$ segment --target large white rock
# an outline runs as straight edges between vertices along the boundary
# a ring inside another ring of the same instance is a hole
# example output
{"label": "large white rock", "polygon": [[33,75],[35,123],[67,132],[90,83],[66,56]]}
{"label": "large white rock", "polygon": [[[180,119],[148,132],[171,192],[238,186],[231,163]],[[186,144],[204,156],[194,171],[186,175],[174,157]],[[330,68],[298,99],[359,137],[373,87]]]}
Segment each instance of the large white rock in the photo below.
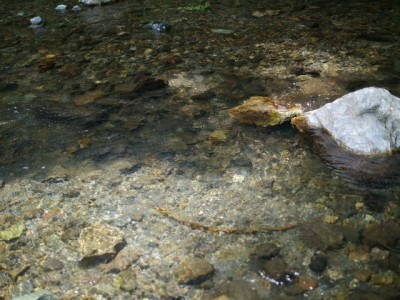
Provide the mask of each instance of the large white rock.
{"label": "large white rock", "polygon": [[389,155],[395,151],[400,149],[400,98],[396,97],[383,88],[368,87],[348,94],[316,110],[308,112],[302,116],[292,119],[292,123],[301,131],[320,130],[324,131],[330,135],[336,142],[341,147],[353,153],[362,155],[375,156]]}

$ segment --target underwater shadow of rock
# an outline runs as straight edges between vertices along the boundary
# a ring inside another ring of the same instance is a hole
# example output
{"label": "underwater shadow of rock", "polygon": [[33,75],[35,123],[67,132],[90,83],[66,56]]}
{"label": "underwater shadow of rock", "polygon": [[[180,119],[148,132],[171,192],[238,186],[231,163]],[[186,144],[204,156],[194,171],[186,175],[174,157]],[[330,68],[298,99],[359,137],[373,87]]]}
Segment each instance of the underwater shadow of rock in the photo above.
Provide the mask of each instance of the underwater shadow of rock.
{"label": "underwater shadow of rock", "polygon": [[400,187],[400,153],[394,153],[390,156],[374,157],[359,155],[346,151],[342,148],[332,139],[330,135],[322,130],[312,130],[310,134],[314,142],[315,148],[317,152],[328,164],[335,172],[339,176],[352,188],[359,190],[372,189],[381,189],[398,186]]}

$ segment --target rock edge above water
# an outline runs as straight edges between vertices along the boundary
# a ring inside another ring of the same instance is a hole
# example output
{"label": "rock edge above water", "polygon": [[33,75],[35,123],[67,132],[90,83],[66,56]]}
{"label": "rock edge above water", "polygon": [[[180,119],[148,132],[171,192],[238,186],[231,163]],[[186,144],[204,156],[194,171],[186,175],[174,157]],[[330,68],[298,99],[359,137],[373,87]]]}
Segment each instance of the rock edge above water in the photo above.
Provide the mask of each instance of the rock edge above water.
{"label": "rock edge above water", "polygon": [[311,133],[318,131],[326,132],[339,146],[345,150],[358,155],[371,156],[386,156],[392,154],[400,149],[400,99],[389,93],[386,89],[373,87],[369,87],[348,94],[316,110],[307,112],[300,116],[293,118],[291,122],[300,132]]}
{"label": "rock edge above water", "polygon": [[237,122],[244,124],[252,124],[265,127],[277,125],[291,120],[293,117],[301,115],[303,111],[300,105],[286,102],[273,98],[261,96],[253,96],[242,104],[230,110],[229,113]]}

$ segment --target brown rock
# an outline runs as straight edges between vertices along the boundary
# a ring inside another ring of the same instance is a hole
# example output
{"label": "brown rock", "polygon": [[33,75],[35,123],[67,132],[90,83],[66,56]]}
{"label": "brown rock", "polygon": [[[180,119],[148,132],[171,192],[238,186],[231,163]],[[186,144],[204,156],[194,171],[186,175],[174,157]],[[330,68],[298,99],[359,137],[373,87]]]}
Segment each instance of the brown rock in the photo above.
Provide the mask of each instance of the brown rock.
{"label": "brown rock", "polygon": [[396,243],[400,238],[400,221],[388,220],[387,222],[381,223],[372,224],[365,229],[363,234],[364,236],[364,240],[367,244],[372,246],[379,245],[388,248],[395,247]]}
{"label": "brown rock", "polygon": [[125,270],[120,273],[114,282],[114,286],[124,291],[127,291],[129,292],[134,291],[137,285],[136,276],[134,272],[130,270]]}
{"label": "brown rock", "polygon": [[306,275],[300,275],[298,278],[297,282],[297,286],[302,290],[305,291],[309,290],[313,290],[318,287],[318,282],[314,279]]}
{"label": "brown rock", "polygon": [[316,226],[304,226],[301,231],[300,235],[303,241],[307,244],[316,249],[324,251],[330,248],[339,248],[342,244],[344,236],[337,226],[324,224],[323,223]]}
{"label": "brown rock", "polygon": [[301,106],[296,104],[282,101],[281,100],[268,97],[258,96],[254,96],[247,100],[241,105],[234,108],[229,111],[230,115],[237,121],[244,124],[252,124],[266,127],[267,126],[274,126],[290,120],[294,117],[302,114],[303,112]]}
{"label": "brown rock", "polygon": [[118,249],[124,241],[124,234],[120,229],[103,224],[96,224],[96,225],[82,229],[80,236],[80,253],[82,258],[95,258],[105,256],[109,257],[115,255],[118,251]]}
{"label": "brown rock", "polygon": [[130,245],[128,246],[127,246],[118,253],[114,260],[107,264],[102,265],[102,268],[107,272],[118,272],[126,269],[132,265],[132,264],[138,260],[141,255],[140,251],[139,251],[134,247]]}
{"label": "brown rock", "polygon": [[63,262],[55,258],[49,257],[45,257],[45,259],[40,262],[40,266],[46,271],[53,271],[60,270],[64,268],[64,266]]}
{"label": "brown rock", "polygon": [[288,266],[284,259],[280,257],[275,257],[266,262],[263,267],[262,270],[268,277],[279,282],[283,280],[288,273]]}
{"label": "brown rock", "polygon": [[84,106],[93,103],[100,98],[104,97],[106,95],[104,91],[100,90],[93,90],[95,91],[90,91],[76,97],[74,103],[78,106]]}
{"label": "brown rock", "polygon": [[371,277],[371,271],[366,269],[358,269],[360,270],[356,270],[353,272],[353,276],[358,280],[364,282],[368,281]]}
{"label": "brown rock", "polygon": [[213,273],[214,269],[212,265],[208,261],[203,258],[192,257],[188,257],[181,263],[175,271],[175,277],[179,283],[188,284],[194,284],[199,283],[205,280],[209,276]]}

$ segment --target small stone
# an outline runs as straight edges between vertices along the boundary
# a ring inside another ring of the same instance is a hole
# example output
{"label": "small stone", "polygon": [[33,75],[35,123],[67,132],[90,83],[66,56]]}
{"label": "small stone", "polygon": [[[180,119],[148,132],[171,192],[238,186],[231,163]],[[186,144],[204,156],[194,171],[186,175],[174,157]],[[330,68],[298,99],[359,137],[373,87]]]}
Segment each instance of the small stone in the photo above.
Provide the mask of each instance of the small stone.
{"label": "small stone", "polygon": [[397,240],[400,239],[400,222],[393,220],[389,220],[382,223],[377,223],[371,224],[365,229],[363,234],[364,238],[364,242],[371,246],[380,245],[384,247],[393,248]]}
{"label": "small stone", "polygon": [[211,30],[213,33],[222,34],[226,35],[234,33],[234,30],[228,29],[217,28],[215,29],[211,29]]}
{"label": "small stone", "polygon": [[42,18],[39,16],[37,16],[30,19],[31,26],[32,25],[37,26],[42,24],[43,22]]}
{"label": "small stone", "polygon": [[64,268],[64,266],[63,262],[55,258],[50,257],[46,257],[40,264],[41,267],[46,271],[53,271],[60,270]]}
{"label": "small stone", "polygon": [[54,295],[52,295],[49,291],[43,290],[41,290],[36,292],[15,297],[11,298],[14,300],[54,300],[56,299]]}
{"label": "small stone", "polygon": [[389,257],[390,253],[388,250],[383,250],[377,247],[375,247],[371,249],[370,254],[371,260],[375,261],[384,262],[388,262]]}
{"label": "small stone", "polygon": [[247,100],[242,104],[230,110],[229,113],[237,122],[244,124],[252,124],[265,127],[277,125],[290,120],[294,117],[302,114],[303,112],[301,106],[293,103],[285,102],[281,100],[268,97],[258,96],[254,96]]}
{"label": "small stone", "polygon": [[134,211],[131,215],[133,221],[137,222],[141,222],[142,221],[144,217],[144,213],[138,211]]}
{"label": "small stone", "polygon": [[182,262],[174,272],[175,277],[179,283],[188,284],[195,284],[200,283],[205,280],[213,273],[214,269],[212,265],[208,261],[203,258],[192,257],[188,257],[182,261]]}
{"label": "small stone", "polygon": [[136,274],[131,270],[123,270],[123,271],[119,273],[118,277],[115,279],[114,284],[115,287],[120,289],[124,291],[131,292],[136,289],[137,283],[136,278]]}
{"label": "small stone", "polygon": [[11,275],[9,273],[0,270],[0,289],[1,289],[13,283],[13,279]]}
{"label": "small stone", "polygon": [[79,0],[79,3],[81,3],[85,5],[92,6],[106,4],[111,3],[117,1],[115,0]]}
{"label": "small stone", "polygon": [[286,262],[283,258],[279,257],[274,257],[266,262],[263,267],[262,270],[265,275],[277,282],[282,282],[287,274],[288,274],[288,266]]}
{"label": "small stone", "polygon": [[385,286],[392,285],[395,281],[397,277],[395,273],[392,271],[385,271],[387,272],[383,273],[372,274],[370,281],[371,284],[375,286]]}
{"label": "small stone", "polygon": [[141,252],[139,251],[134,247],[130,245],[128,245],[122,249],[110,263],[102,265],[101,267],[107,272],[119,272],[128,268],[141,257]]}
{"label": "small stone", "polygon": [[324,222],[328,224],[332,224],[336,223],[339,219],[339,216],[336,216],[328,215],[324,217]]}
{"label": "small stone", "polygon": [[332,282],[335,282],[340,280],[343,279],[343,275],[338,271],[334,269],[329,269],[326,271],[329,278]]}
{"label": "small stone", "polygon": [[209,139],[213,142],[223,142],[227,140],[227,136],[226,131],[222,130],[216,130],[209,135]]}
{"label": "small stone", "polygon": [[249,299],[254,300],[259,300],[262,298],[258,294],[256,290],[252,287],[251,283],[247,282],[244,280],[236,280],[223,284],[218,288],[221,292],[220,296],[216,298],[213,298],[213,300],[236,300],[241,299],[245,300]]}
{"label": "small stone", "polygon": [[82,229],[80,235],[80,253],[82,259],[89,258],[94,258],[107,257],[114,256],[118,252],[118,248],[124,243],[124,233],[119,229],[108,225],[100,224],[96,224],[96,225]]}
{"label": "small stone", "polygon": [[358,280],[362,282],[367,282],[371,277],[371,271],[366,269],[359,269],[361,270],[356,270],[353,272],[353,276]]}
{"label": "small stone", "polygon": [[300,275],[297,280],[297,286],[304,291],[308,291],[313,290],[318,287],[318,282],[314,279],[306,275]]}
{"label": "small stone", "polygon": [[0,231],[0,240],[9,241],[18,238],[26,231],[26,227],[24,223],[22,222],[18,223],[17,223],[4,230]]}
{"label": "small stone", "polygon": [[343,241],[344,235],[337,227],[333,225],[329,225],[322,223],[317,226],[304,226],[300,234],[301,238],[311,247],[323,251],[327,250],[329,248],[337,248],[341,246]]}
{"label": "small stone", "polygon": [[359,263],[368,261],[370,259],[369,252],[366,250],[362,249],[358,249],[349,253],[349,258],[350,260],[356,262],[354,263]]}
{"label": "small stone", "polygon": [[55,9],[59,11],[65,11],[67,7],[67,5],[61,4],[59,5],[57,5]]}
{"label": "small stone", "polygon": [[206,110],[201,105],[195,104],[186,104],[188,105],[184,105],[179,111],[179,114],[185,117],[192,118],[202,115]]}
{"label": "small stone", "polygon": [[327,259],[326,257],[322,255],[317,254],[313,256],[312,256],[309,267],[310,269],[311,270],[319,274],[323,273],[327,266]]}
{"label": "small stone", "polygon": [[105,92],[101,90],[93,90],[95,91],[90,91],[76,97],[74,101],[77,106],[83,106],[94,103],[98,99],[103,97],[106,96]]}

